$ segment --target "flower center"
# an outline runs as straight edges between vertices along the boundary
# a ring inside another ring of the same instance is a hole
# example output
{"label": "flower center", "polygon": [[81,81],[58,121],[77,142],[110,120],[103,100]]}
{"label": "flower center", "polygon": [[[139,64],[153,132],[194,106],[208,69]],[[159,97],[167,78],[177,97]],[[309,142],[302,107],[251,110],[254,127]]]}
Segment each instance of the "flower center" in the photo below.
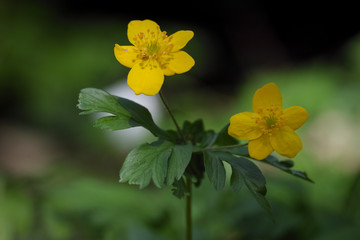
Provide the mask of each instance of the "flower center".
{"label": "flower center", "polygon": [[[136,37],[134,37],[134,42],[135,40],[134,46],[138,49],[138,53],[137,58],[145,61],[150,59],[152,60],[156,60],[161,63],[161,57],[164,55],[168,55],[171,51],[173,47],[173,44],[171,44],[171,37],[168,37],[165,31],[161,32],[159,27],[156,31],[151,31],[147,29],[146,33],[142,32],[138,33]],[[163,64],[160,64],[162,68]]]}
{"label": "flower center", "polygon": [[270,108],[259,108],[257,113],[261,116],[260,117],[256,119],[256,122],[265,134],[269,134],[271,135],[273,131],[278,129],[282,126],[284,125],[283,111],[278,107],[272,106],[268,107]]}
{"label": "flower center", "polygon": [[266,123],[268,129],[270,128],[274,128],[276,126],[277,120],[275,116],[271,115],[270,116],[264,117],[264,119]]}
{"label": "flower center", "polygon": [[157,53],[159,51],[160,47],[158,43],[156,42],[152,42],[150,43],[149,43],[147,47],[147,51],[148,55],[152,55]]}

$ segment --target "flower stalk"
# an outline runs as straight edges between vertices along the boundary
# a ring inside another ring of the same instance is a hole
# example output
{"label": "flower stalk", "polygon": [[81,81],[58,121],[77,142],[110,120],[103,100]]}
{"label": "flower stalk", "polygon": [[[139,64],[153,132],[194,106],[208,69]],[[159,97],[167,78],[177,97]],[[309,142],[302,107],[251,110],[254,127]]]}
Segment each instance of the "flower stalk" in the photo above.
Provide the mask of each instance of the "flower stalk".
{"label": "flower stalk", "polygon": [[187,189],[187,193],[185,197],[186,201],[186,240],[192,240],[192,215],[191,217],[192,209],[192,183],[190,178],[188,176],[186,184]]}
{"label": "flower stalk", "polygon": [[161,99],[161,100],[170,116],[176,127],[178,133],[184,143],[186,143],[186,140],[179,125],[176,120],[171,110],[164,97],[162,93],[162,90],[161,92],[160,90],[159,95]]}
{"label": "flower stalk", "polygon": [[[186,240],[192,240],[192,212],[192,185],[191,178],[187,176],[186,181],[186,188],[187,192],[185,196],[185,200],[186,204],[185,208],[186,222]],[[183,142],[184,143],[186,143],[186,140],[178,123],[162,93],[160,90],[159,94],[160,98],[168,112],[177,129],[179,135]]]}

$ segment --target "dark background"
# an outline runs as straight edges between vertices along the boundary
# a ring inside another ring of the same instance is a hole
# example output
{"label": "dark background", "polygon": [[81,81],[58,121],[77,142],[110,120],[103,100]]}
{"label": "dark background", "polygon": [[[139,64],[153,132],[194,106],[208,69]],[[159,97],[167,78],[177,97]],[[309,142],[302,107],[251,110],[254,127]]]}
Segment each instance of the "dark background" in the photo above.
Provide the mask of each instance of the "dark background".
{"label": "dark background", "polygon": [[204,84],[216,85],[216,89],[226,83],[233,84],[238,75],[257,67],[275,68],[293,64],[298,64],[318,57],[335,60],[340,48],[350,39],[357,35],[360,29],[358,22],[358,15],[351,6],[345,3],[328,4],[320,6],[313,2],[295,1],[278,4],[268,1],[232,1],[228,0],[199,2],[186,0],[178,2],[162,1],[144,1],[136,2],[106,1],[85,3],[70,1],[59,1],[51,6],[57,10],[59,17],[76,20],[83,19],[142,19],[146,18],[153,19],[159,22],[175,21],[192,27],[204,29],[211,34],[211,38],[217,43],[215,51],[221,52],[221,57],[211,59],[217,63],[216,74],[205,76],[201,79]]}

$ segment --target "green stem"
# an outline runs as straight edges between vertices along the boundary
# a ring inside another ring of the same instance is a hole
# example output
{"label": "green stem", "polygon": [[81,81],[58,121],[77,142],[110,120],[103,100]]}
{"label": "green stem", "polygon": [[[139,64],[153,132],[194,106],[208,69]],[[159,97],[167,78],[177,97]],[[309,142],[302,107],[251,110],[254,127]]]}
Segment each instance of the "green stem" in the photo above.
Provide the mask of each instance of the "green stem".
{"label": "green stem", "polygon": [[[188,177],[187,179],[186,177],[186,182],[187,194],[185,195],[186,205],[185,209],[186,213],[186,240],[192,240],[192,218],[191,214],[192,210],[191,204],[192,200],[192,183],[190,177]],[[176,120],[172,112],[163,95],[161,91],[159,93],[161,99],[171,118],[175,125],[179,135],[184,143],[186,143],[186,140],[179,125]]]}
{"label": "green stem", "polygon": [[185,144],[186,142],[186,140],[179,125],[176,120],[172,112],[163,95],[161,91],[160,90],[159,94],[162,101],[169,114],[172,119],[181,138],[184,142]]}
{"label": "green stem", "polygon": [[233,145],[221,146],[211,147],[211,146],[204,149],[205,151],[210,150],[208,151],[216,150],[229,149],[233,148],[242,147],[248,145],[248,143],[244,144],[239,144]]}
{"label": "green stem", "polygon": [[187,187],[186,202],[186,240],[191,240],[192,238],[192,218],[191,214],[192,210],[191,204],[192,200],[192,183],[190,179],[191,178],[187,178],[186,187]]}

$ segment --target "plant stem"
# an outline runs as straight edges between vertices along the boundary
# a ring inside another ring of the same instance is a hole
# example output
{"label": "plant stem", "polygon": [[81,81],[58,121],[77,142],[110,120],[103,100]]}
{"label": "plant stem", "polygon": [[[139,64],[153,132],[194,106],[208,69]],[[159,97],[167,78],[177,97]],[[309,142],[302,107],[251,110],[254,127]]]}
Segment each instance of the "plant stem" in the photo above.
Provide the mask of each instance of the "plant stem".
{"label": "plant stem", "polygon": [[192,200],[192,183],[189,177],[188,177],[186,182],[187,192],[186,197],[185,195],[186,201],[186,240],[191,240],[192,238],[192,218],[191,214],[192,210],[191,204]]}
{"label": "plant stem", "polygon": [[244,143],[246,144],[237,144],[233,145],[221,146],[217,146],[213,147],[211,146],[204,149],[205,150],[217,150],[228,149],[242,147],[248,145],[248,143]]}
{"label": "plant stem", "polygon": [[[186,213],[186,240],[192,240],[192,212],[191,201],[192,203],[192,183],[190,177],[186,177],[186,182],[187,194],[185,195],[186,205],[185,209]],[[184,143],[186,143],[186,140],[179,125],[176,120],[172,112],[163,95],[161,91],[160,90],[159,94],[162,101],[177,129],[179,135]]]}
{"label": "plant stem", "polygon": [[174,123],[181,138],[184,142],[185,144],[186,142],[186,140],[179,125],[176,120],[172,112],[163,95],[161,91],[160,90],[159,94],[162,101],[169,114],[172,119],[172,120]]}

